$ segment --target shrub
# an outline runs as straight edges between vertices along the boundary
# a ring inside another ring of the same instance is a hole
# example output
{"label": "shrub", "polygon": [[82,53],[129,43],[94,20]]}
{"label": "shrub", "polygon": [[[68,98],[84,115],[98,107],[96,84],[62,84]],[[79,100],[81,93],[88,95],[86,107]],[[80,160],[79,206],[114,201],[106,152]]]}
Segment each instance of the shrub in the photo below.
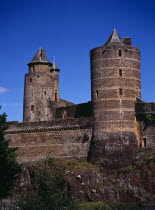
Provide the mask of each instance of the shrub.
{"label": "shrub", "polygon": [[89,137],[88,134],[84,134],[82,141],[82,143],[84,143],[88,141],[89,141]]}
{"label": "shrub", "polygon": [[64,169],[56,169],[51,165],[52,161],[48,159],[48,161],[46,160],[43,165],[43,168],[38,169],[35,173],[36,173],[36,178],[35,183],[36,181],[37,190],[34,192],[29,193],[25,195],[20,199],[19,204],[20,209],[25,210],[29,209],[30,210],[60,210],[71,210],[75,209],[75,203],[72,197],[72,195],[69,183],[64,179],[64,175],[65,173]]}
{"label": "shrub", "polygon": [[9,145],[9,140],[4,138],[4,132],[7,128],[6,119],[6,114],[4,113],[2,114],[0,114],[0,198],[2,198],[8,196],[14,182],[18,175],[21,171],[21,165],[17,162],[16,158],[16,154],[15,152],[17,148],[11,148]]}

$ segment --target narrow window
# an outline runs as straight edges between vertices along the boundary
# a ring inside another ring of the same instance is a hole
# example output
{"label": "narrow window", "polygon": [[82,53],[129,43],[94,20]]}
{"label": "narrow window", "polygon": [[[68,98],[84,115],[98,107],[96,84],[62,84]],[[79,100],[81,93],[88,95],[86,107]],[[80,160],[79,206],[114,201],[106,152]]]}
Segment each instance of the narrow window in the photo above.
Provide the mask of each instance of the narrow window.
{"label": "narrow window", "polygon": [[35,72],[35,67],[33,65],[33,72]]}
{"label": "narrow window", "polygon": [[122,69],[119,69],[119,76],[122,76]]}
{"label": "narrow window", "polygon": [[55,100],[58,100],[57,93],[56,91],[55,94]]}
{"label": "narrow window", "polygon": [[120,49],[119,51],[119,55],[121,58],[122,54],[122,51]]}
{"label": "narrow window", "polygon": [[32,78],[30,78],[30,83],[32,83]]}
{"label": "narrow window", "polygon": [[146,138],[143,138],[143,144],[145,148],[146,146]]}
{"label": "narrow window", "polygon": [[119,90],[119,95],[122,95],[123,94],[122,89],[121,87]]}
{"label": "narrow window", "polygon": [[98,94],[98,90],[96,90],[96,98],[98,98],[99,92]]}
{"label": "narrow window", "polygon": [[34,111],[34,105],[31,105],[31,111]]}
{"label": "narrow window", "polygon": [[46,91],[44,91],[45,97],[46,95]]}
{"label": "narrow window", "polygon": [[63,119],[66,119],[67,117],[66,111],[63,111]]}

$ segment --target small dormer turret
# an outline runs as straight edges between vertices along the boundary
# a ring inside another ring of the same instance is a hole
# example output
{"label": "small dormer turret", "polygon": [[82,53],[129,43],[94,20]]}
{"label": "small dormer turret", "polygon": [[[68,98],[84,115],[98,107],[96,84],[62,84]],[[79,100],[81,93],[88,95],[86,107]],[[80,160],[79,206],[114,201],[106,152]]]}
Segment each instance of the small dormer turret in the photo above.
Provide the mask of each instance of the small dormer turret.
{"label": "small dormer turret", "polygon": [[52,64],[51,71],[58,71],[59,73],[60,70],[57,66],[55,62],[55,60]]}

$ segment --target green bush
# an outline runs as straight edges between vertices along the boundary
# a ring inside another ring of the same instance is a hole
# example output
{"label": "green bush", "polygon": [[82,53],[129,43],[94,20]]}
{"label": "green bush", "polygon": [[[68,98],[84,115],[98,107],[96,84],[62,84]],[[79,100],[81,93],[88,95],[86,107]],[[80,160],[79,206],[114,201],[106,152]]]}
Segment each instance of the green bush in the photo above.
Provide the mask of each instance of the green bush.
{"label": "green bush", "polygon": [[89,141],[89,137],[88,134],[84,134],[82,141],[82,143],[88,142]]}
{"label": "green bush", "polygon": [[38,169],[37,170],[35,176],[36,176],[36,180],[35,180],[37,188],[34,192],[29,193],[25,195],[20,199],[19,204],[20,209],[25,210],[71,210],[75,209],[75,203],[72,197],[72,195],[69,183],[64,179],[65,170],[63,169],[55,169],[55,168],[52,164],[52,159],[48,159],[48,162],[47,159],[44,163],[42,168]]}
{"label": "green bush", "polygon": [[11,189],[15,180],[20,172],[21,172],[21,165],[17,162],[16,158],[16,154],[15,152],[17,148],[11,148],[9,145],[9,140],[4,137],[5,134],[4,133],[5,131],[8,127],[6,123],[6,114],[4,113],[2,114],[0,114],[0,198],[2,198],[8,196]]}

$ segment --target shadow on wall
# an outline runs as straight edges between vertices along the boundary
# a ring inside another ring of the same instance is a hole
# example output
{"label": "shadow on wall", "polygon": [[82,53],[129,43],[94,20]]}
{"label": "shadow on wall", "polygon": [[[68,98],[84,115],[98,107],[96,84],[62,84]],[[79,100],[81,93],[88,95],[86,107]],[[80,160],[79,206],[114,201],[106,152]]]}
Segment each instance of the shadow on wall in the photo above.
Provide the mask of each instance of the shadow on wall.
{"label": "shadow on wall", "polygon": [[79,104],[77,105],[76,110],[74,116],[74,118],[84,117],[88,117],[92,116],[92,103],[90,102],[86,103]]}

